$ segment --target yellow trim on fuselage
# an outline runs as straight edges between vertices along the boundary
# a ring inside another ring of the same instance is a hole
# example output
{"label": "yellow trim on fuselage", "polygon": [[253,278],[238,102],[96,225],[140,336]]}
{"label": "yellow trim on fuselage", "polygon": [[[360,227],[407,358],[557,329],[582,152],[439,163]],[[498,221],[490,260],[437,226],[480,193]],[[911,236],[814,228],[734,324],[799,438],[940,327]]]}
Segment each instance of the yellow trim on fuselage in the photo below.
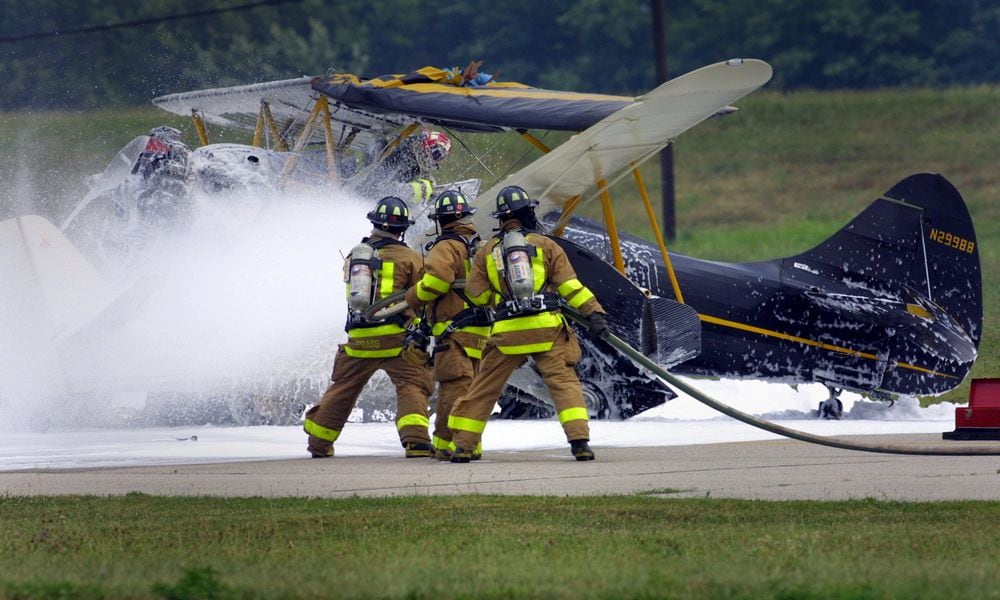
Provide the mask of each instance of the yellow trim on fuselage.
{"label": "yellow trim on fuselage", "polygon": [[[835,352],[872,360],[879,360],[877,355],[830,344],[745,324],[703,314],[699,314],[699,319],[704,322],[745,331],[762,335],[799,343]],[[894,366],[953,379],[958,379],[955,376],[910,364],[894,361]]]}

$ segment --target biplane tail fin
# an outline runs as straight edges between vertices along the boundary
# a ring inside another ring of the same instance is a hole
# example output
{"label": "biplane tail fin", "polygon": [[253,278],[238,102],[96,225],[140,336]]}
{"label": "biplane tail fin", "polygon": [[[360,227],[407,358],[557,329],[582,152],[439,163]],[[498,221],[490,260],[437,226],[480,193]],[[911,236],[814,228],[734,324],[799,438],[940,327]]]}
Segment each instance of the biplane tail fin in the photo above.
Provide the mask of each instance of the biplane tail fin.
{"label": "biplane tail fin", "polygon": [[852,285],[867,286],[887,290],[905,289],[927,301],[932,309],[944,311],[978,348],[981,336],[983,313],[980,256],[971,216],[958,190],[940,174],[920,173],[905,177],[833,236],[811,250],[785,260],[787,266],[817,268]]}

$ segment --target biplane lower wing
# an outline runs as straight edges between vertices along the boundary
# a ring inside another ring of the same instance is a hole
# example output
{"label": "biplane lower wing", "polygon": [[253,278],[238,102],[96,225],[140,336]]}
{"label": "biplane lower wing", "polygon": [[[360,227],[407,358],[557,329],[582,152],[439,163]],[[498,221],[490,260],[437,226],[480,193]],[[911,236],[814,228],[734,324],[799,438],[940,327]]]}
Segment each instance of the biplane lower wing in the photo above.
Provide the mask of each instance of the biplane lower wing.
{"label": "biplane lower wing", "polygon": [[[504,179],[482,194],[482,204],[491,201],[504,186],[513,185],[521,186],[541,202],[539,215],[561,208],[567,201],[586,192],[599,181],[609,179],[617,174],[654,156],[680,134],[712,116],[725,111],[730,104],[762,86],[771,78],[772,69],[766,62],[755,59],[734,59],[704,67],[664,83],[635,102],[608,116],[524,168]],[[480,228],[493,225],[487,221],[489,211],[479,211]]]}

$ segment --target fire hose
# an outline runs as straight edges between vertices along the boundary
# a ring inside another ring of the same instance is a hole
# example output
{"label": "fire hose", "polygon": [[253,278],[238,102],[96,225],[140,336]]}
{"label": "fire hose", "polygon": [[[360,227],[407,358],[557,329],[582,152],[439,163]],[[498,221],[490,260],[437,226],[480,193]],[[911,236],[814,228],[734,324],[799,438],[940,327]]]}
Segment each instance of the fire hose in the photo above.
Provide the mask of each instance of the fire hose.
{"label": "fire hose", "polygon": [[[882,444],[853,442],[812,434],[781,426],[746,413],[716,400],[674,376],[620,338],[610,332],[602,338],[614,348],[670,385],[705,405],[734,419],[775,434],[804,442],[842,449],[889,454],[936,456],[1000,456],[1000,448],[995,445],[987,446],[929,446]],[[579,313],[569,308],[563,308],[565,314],[585,327],[589,321]]]}
{"label": "fire hose", "polygon": [[[602,339],[620,352],[670,385],[705,405],[727,416],[768,432],[800,441],[841,449],[888,454],[935,456],[1000,456],[1000,448],[994,445],[928,446],[852,442],[809,433],[785,427],[741,411],[714,399],[673,375],[614,334],[608,333]],[[400,293],[384,299],[370,308],[365,314],[383,318],[407,308],[406,302],[400,302],[404,294]],[[563,307],[564,314],[585,327],[588,323],[587,317],[568,307]],[[464,286],[464,280],[457,280],[454,287]]]}

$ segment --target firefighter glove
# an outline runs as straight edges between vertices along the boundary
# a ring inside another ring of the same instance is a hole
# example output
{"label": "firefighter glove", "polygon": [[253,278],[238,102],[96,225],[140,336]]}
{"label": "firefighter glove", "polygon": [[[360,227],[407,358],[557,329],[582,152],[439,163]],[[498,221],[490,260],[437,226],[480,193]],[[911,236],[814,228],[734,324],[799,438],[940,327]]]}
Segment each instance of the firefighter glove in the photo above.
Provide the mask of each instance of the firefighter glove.
{"label": "firefighter glove", "polygon": [[430,356],[427,351],[430,340],[430,331],[425,322],[419,325],[408,329],[403,339],[404,348],[401,354],[402,359],[410,364],[418,366],[424,366],[429,364],[430,360]]}
{"label": "firefighter glove", "polygon": [[596,338],[605,338],[610,332],[605,315],[603,313],[595,312],[589,316],[589,331],[590,335]]}
{"label": "firefighter glove", "polygon": [[414,345],[408,345],[403,348],[400,356],[406,363],[416,366],[428,366],[430,363],[430,355],[426,350]]}

